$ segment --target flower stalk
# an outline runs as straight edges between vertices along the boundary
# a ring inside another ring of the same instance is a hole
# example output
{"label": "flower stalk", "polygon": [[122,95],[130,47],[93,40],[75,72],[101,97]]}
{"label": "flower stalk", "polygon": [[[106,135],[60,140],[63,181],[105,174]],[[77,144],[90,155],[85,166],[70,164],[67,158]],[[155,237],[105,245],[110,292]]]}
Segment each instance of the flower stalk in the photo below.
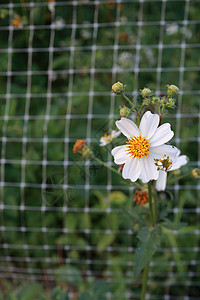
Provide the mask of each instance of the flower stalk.
{"label": "flower stalk", "polygon": [[152,227],[155,227],[155,219],[153,206],[152,195],[152,190],[151,181],[149,181],[148,184],[148,193],[149,205],[151,220]]}
{"label": "flower stalk", "polygon": [[147,283],[148,273],[149,267],[149,263],[148,263],[145,268],[144,270],[142,282],[142,287],[141,296],[141,300],[145,300],[146,292]]}

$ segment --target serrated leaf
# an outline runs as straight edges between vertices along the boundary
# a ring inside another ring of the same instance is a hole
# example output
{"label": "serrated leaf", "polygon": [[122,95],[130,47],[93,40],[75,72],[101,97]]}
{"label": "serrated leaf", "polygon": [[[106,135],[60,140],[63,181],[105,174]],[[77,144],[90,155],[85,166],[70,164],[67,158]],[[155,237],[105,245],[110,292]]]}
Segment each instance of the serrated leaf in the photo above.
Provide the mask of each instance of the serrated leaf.
{"label": "serrated leaf", "polygon": [[133,222],[135,218],[136,219],[137,219],[140,224],[145,224],[145,220],[141,217],[141,212],[139,212],[135,209],[129,210],[125,208],[123,210],[124,214],[125,213],[130,217]]}
{"label": "serrated leaf", "polygon": [[159,224],[168,229],[174,230],[178,230],[188,225],[186,224],[188,223],[183,222],[179,222],[177,223],[173,222],[168,219],[165,219],[165,222],[161,222],[163,223]]}
{"label": "serrated leaf", "polygon": [[134,273],[134,278],[136,278],[144,268],[151,259],[154,254],[159,247],[160,245],[161,230],[158,226],[153,229],[143,228],[139,231],[139,232],[137,236],[140,241],[136,250],[136,259]]}

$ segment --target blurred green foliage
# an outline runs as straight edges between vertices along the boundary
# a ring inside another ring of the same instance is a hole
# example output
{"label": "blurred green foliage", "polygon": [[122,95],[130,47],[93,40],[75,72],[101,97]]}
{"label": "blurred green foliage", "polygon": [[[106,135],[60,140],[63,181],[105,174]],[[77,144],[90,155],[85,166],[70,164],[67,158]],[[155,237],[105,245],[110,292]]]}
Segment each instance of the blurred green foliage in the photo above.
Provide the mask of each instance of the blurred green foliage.
{"label": "blurred green foliage", "polygon": [[[154,90],[159,79],[161,90],[165,90],[167,84],[182,85],[183,97],[177,104],[182,115],[180,119],[175,118],[174,112],[170,112],[167,118],[180,141],[180,148],[190,159],[190,163],[195,166],[198,156],[198,138],[199,86],[200,74],[198,68],[200,63],[199,54],[199,22],[191,22],[184,28],[185,1],[166,1],[166,24],[160,26],[161,11],[164,1],[143,1],[143,25],[138,28],[137,23],[141,4],[137,1],[118,4],[113,1],[98,5],[98,21],[99,25],[96,36],[94,24],[97,8],[93,3],[86,5],[80,2],[76,7],[69,3],[55,6],[55,16],[51,18],[51,14],[46,5],[30,7],[15,6],[10,14],[7,8],[0,9],[1,50],[0,71],[0,124],[1,136],[8,137],[4,148],[1,141],[1,153],[5,153],[5,174],[0,174],[7,184],[2,188],[5,206],[1,215],[1,226],[5,226],[6,230],[1,232],[0,242],[13,247],[0,249],[1,258],[8,256],[18,259],[9,262],[2,260],[2,267],[8,277],[12,277],[12,268],[27,269],[36,267],[44,278],[47,270],[51,270],[56,279],[50,285],[48,278],[40,283],[19,284],[17,280],[1,282],[1,291],[0,299],[13,300],[45,299],[58,300],[67,300],[69,291],[73,291],[79,300],[90,299],[103,300],[107,291],[113,293],[113,299],[124,299],[125,293],[130,292],[137,296],[140,291],[140,281],[133,282],[133,266],[129,263],[135,261],[135,253],[134,249],[138,242],[136,235],[129,234],[129,230],[138,231],[137,209],[145,214],[145,208],[136,208],[132,201],[132,191],[114,174],[97,165],[86,166],[72,151],[74,141],[78,138],[86,138],[89,134],[92,139],[92,146],[96,155],[106,161],[112,146],[98,149],[99,138],[110,129],[109,113],[114,113],[118,119],[118,107],[124,103],[120,97],[111,98],[111,87],[115,78],[127,85],[127,94],[131,97],[133,92],[146,86]],[[188,224],[175,236],[166,228],[166,239],[162,240],[162,250],[156,254],[151,269],[152,273],[149,292],[159,295],[167,294],[175,297],[194,296],[198,295],[199,266],[190,262],[199,259],[198,251],[193,251],[198,245],[198,235],[194,233],[199,227],[199,216],[195,210],[199,205],[199,193],[194,179],[178,181],[182,188],[178,190],[170,189],[173,200],[168,200],[168,193],[160,193],[160,203],[169,209],[171,220],[182,221]],[[189,21],[199,20],[200,6],[198,2],[192,2],[189,7]],[[163,286],[158,274],[174,272],[173,281],[175,285],[165,286],[166,277],[162,278]],[[15,27],[8,31],[15,14],[25,18],[21,28]],[[197,274],[190,286],[184,285],[190,271]],[[28,27],[31,23],[30,14],[36,27],[31,41],[31,32]],[[41,185],[45,175],[48,186],[45,192],[41,192]],[[181,45],[184,40],[186,44],[184,64],[182,66],[183,52]],[[187,211],[173,213],[173,208],[192,209]],[[51,63],[49,45],[53,38],[53,50]],[[48,82],[51,82],[51,100],[47,94]],[[181,81],[180,67],[187,68]],[[44,135],[48,138],[46,156],[45,151]],[[21,162],[22,158],[27,160],[24,171]],[[76,30],[71,29],[73,21],[78,24]],[[85,183],[95,187],[89,190],[85,189]],[[121,23],[119,27],[114,26],[117,17]],[[88,113],[93,115],[90,129]],[[42,164],[43,158],[48,160],[46,168]],[[157,67],[163,68],[158,79]],[[51,115],[47,123],[45,120],[45,113]],[[28,183],[28,187],[19,187],[22,182]],[[4,115],[9,115],[8,122],[4,123]],[[25,210],[20,210],[20,205],[30,207]],[[172,247],[179,248],[180,252],[171,251]],[[10,101],[6,101],[6,94],[11,94]],[[142,46],[139,52],[136,46],[139,42]],[[164,45],[163,49],[158,48],[160,41]],[[118,51],[113,48],[117,42],[119,46]],[[69,165],[63,165],[65,160],[71,161]],[[34,52],[27,52],[30,45]],[[139,68],[139,73],[135,72],[134,66]],[[67,181],[68,189],[62,187]],[[6,5],[8,1],[4,0],[0,3]],[[161,54],[161,65],[157,63]],[[24,137],[28,139],[26,145],[23,141]],[[23,117],[28,113],[28,121]],[[14,51],[8,53],[8,47]],[[96,68],[93,74],[90,68]],[[27,71],[33,71],[30,77]],[[46,204],[46,211],[41,210]],[[55,29],[49,28],[52,23]],[[28,231],[19,230],[24,227]],[[111,70],[116,67],[116,73]],[[46,72],[52,69],[50,75]],[[52,293],[45,291],[53,289]],[[47,232],[40,229],[47,228]],[[7,71],[13,72],[10,76]],[[16,0],[12,3],[20,3]],[[96,44],[97,49],[92,48]]]}

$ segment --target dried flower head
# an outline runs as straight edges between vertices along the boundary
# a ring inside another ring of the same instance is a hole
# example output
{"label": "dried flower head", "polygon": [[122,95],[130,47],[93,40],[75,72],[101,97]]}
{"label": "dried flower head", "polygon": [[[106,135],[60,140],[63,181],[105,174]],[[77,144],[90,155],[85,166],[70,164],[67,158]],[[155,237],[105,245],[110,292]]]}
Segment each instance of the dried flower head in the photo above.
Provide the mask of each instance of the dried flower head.
{"label": "dried flower head", "polygon": [[84,139],[80,140],[77,140],[74,145],[73,148],[73,152],[76,153],[80,153],[80,152],[83,148],[85,146],[86,140]]}
{"label": "dried flower head", "polygon": [[133,201],[137,203],[136,204],[141,206],[146,204],[147,202],[148,204],[148,192],[146,191],[136,190],[136,191],[134,195]]}
{"label": "dried flower head", "polygon": [[20,16],[19,15],[15,15],[11,22],[12,26],[22,28],[23,26],[22,20]]}
{"label": "dried flower head", "polygon": [[77,140],[74,145],[73,147],[73,151],[75,154],[78,153],[82,155],[82,158],[86,158],[87,159],[92,158],[93,154],[92,150],[86,145],[86,140],[84,139],[82,140]]}

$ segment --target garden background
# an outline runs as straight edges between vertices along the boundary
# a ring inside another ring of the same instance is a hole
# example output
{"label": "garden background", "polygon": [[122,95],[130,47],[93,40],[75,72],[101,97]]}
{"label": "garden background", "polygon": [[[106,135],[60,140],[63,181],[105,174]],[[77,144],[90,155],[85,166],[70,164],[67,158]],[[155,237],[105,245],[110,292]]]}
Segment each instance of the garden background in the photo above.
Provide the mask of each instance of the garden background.
{"label": "garden background", "polygon": [[[166,90],[166,84],[176,84],[180,89],[177,102],[177,111],[170,110],[165,120],[170,122],[175,133],[172,141],[190,160],[184,171],[200,166],[200,1],[178,0],[103,1],[11,1],[2,0],[0,6],[0,148],[1,154],[0,179],[0,299],[16,300],[47,299],[119,299],[140,299],[141,278],[133,279],[133,273],[137,241],[133,210],[133,200],[134,188],[128,186],[108,170],[92,161],[85,161],[71,151],[76,140],[86,138],[96,156],[112,165],[111,146],[99,148],[99,138],[115,127],[114,121],[119,119],[119,105],[125,104],[121,97],[111,93],[111,85],[117,81],[124,82],[128,96],[136,101],[140,88],[149,87],[159,95]],[[153,300],[199,300],[200,260],[199,250],[200,218],[199,180],[188,178],[168,187],[168,192],[161,194],[162,201],[166,203],[172,220],[186,222],[186,226],[179,231],[173,229],[162,242],[162,246],[151,262],[147,298]]]}

